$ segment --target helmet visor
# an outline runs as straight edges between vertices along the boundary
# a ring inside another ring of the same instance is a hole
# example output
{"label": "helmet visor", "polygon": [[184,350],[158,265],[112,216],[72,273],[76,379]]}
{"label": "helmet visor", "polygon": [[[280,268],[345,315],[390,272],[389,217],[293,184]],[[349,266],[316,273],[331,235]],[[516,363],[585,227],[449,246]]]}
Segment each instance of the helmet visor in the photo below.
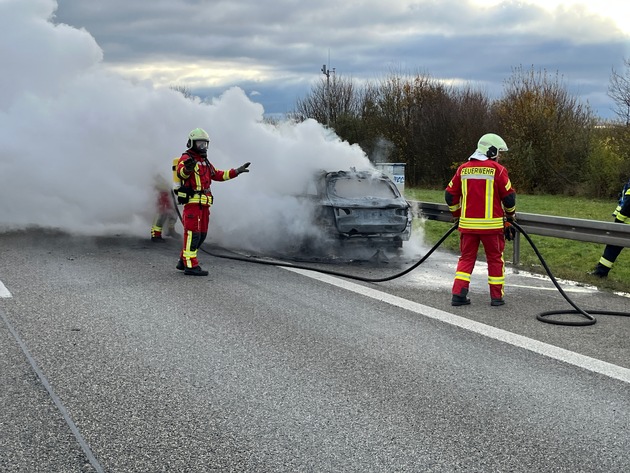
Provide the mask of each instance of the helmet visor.
{"label": "helmet visor", "polygon": [[207,141],[202,140],[198,140],[196,141],[195,142],[195,147],[200,150],[207,150],[208,148],[209,142]]}

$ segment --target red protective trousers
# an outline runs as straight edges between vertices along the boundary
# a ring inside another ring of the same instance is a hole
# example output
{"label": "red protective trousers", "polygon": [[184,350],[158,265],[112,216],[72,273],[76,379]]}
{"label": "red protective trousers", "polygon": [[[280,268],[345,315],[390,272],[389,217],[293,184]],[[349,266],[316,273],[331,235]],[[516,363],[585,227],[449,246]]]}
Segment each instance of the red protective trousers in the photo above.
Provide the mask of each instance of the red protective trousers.
{"label": "red protective trousers", "polygon": [[488,281],[491,299],[501,299],[504,293],[503,288],[505,279],[504,272],[504,264],[503,253],[505,246],[505,239],[503,233],[460,233],[460,245],[461,255],[458,261],[457,269],[455,279],[453,284],[452,293],[459,295],[463,288],[469,289],[471,275],[473,271],[477,257],[480,242],[484,248],[488,269]]}
{"label": "red protective trousers", "polygon": [[184,234],[184,244],[181,252],[180,257],[184,264],[188,268],[192,268],[199,265],[197,257],[198,249],[205,240],[207,234],[209,222],[210,207],[196,203],[184,204],[182,215]]}

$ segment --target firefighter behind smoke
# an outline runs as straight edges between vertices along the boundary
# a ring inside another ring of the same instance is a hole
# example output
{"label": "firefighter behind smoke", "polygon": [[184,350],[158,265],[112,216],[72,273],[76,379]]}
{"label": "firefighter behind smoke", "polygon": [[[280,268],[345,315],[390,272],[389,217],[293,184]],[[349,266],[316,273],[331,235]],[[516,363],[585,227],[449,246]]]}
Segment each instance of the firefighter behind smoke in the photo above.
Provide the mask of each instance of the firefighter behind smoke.
{"label": "firefighter behind smoke", "polygon": [[155,189],[157,193],[156,206],[156,213],[154,217],[151,229],[151,240],[154,242],[164,242],[163,236],[176,237],[180,237],[175,228],[178,219],[171,193],[173,192],[171,185],[160,175],[155,175]]}

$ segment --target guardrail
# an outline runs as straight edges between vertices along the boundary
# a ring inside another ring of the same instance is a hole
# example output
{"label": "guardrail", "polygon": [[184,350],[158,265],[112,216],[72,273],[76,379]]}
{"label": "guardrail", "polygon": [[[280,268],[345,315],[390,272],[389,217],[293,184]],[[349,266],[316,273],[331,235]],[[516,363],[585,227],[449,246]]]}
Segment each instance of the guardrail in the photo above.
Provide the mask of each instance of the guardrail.
{"label": "guardrail", "polygon": [[[630,225],[591,220],[570,218],[536,214],[522,213],[517,211],[517,223],[529,234],[553,237],[565,239],[613,245],[625,247],[630,247]],[[446,204],[442,204],[417,201],[409,201],[414,210],[415,216],[433,220],[448,222],[452,221],[452,216]],[[518,232],[513,244],[513,264],[520,264],[520,235]]]}

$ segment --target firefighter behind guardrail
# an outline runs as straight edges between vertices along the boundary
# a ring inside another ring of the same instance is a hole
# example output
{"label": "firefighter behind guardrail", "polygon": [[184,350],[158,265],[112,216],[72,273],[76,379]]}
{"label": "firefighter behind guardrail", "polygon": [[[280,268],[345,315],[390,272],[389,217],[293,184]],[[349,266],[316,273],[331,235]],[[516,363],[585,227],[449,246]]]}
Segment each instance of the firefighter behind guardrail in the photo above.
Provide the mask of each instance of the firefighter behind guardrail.
{"label": "firefighter behind guardrail", "polygon": [[[597,265],[589,274],[602,278],[606,278],[613,267],[617,258],[623,249],[623,247],[609,244],[605,246],[605,247],[602,255]],[[617,206],[612,215],[615,223],[630,224],[630,179],[623,188]]]}

